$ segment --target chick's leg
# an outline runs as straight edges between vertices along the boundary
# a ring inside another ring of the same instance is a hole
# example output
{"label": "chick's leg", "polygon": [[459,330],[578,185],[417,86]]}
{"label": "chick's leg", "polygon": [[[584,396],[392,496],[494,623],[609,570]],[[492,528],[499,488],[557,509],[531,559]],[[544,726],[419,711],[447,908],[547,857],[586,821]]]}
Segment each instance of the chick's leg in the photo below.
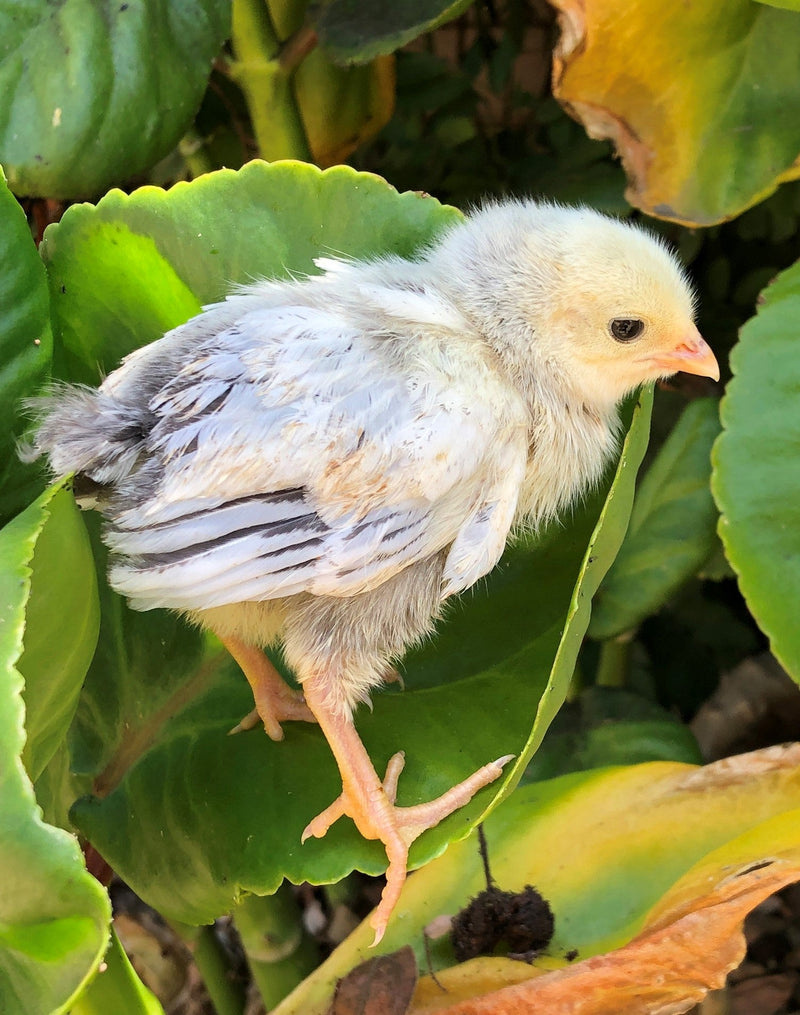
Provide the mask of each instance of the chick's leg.
{"label": "chick's leg", "polygon": [[355,729],[352,720],[331,702],[328,683],[324,675],[307,678],[303,684],[306,701],[324,733],[337,763],[342,780],[342,794],[307,826],[303,834],[303,841],[310,837],[323,837],[336,820],[345,815],[350,817],[365,838],[379,840],[384,844],[389,862],[386,875],[387,883],[378,906],[371,919],[376,945],[383,935],[406,878],[409,846],[424,832],[467,803],[477,791],[498,778],[511,755],[486,765],[471,776],[434,800],[421,805],[402,807],[395,806],[397,783],[404,764],[404,755],[400,751],[391,758],[384,779],[380,779]]}
{"label": "chick's leg", "polygon": [[287,720],[317,721],[306,703],[302,692],[288,686],[263,651],[234,637],[224,637],[220,639],[241,668],[252,689],[256,708],[241,720],[230,732],[234,733],[252,728],[261,720],[268,735],[274,741],[283,740],[284,736],[280,723]]}

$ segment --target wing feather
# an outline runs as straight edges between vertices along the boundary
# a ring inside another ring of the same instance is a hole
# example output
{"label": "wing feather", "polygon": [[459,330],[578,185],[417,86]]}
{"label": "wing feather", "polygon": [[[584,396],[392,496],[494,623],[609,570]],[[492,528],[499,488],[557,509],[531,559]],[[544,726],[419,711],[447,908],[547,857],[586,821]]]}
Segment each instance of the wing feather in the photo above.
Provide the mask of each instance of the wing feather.
{"label": "wing feather", "polygon": [[527,417],[522,403],[466,343],[443,343],[440,336],[421,333],[414,344],[383,326],[352,319],[340,311],[310,306],[255,308],[248,296],[248,311],[218,334],[207,333],[196,347],[180,337],[189,352],[181,367],[148,403],[156,421],[147,439],[146,457],[160,461],[157,486],[137,494],[135,476],[106,538],[114,553],[111,582],[139,608],[199,609],[307,592],[346,597],[375,587],[410,564],[451,546],[446,568],[446,594],[469,585],[499,560],[513,516],[527,456]]}
{"label": "wing feather", "polygon": [[167,517],[155,523],[146,517],[138,523],[133,519],[117,519],[115,528],[108,533],[107,542],[110,548],[125,555],[160,554],[196,546],[249,530],[301,531],[320,525],[315,515],[304,504],[302,490],[288,490],[280,493],[245,497],[217,505],[208,502],[188,503],[186,513]]}

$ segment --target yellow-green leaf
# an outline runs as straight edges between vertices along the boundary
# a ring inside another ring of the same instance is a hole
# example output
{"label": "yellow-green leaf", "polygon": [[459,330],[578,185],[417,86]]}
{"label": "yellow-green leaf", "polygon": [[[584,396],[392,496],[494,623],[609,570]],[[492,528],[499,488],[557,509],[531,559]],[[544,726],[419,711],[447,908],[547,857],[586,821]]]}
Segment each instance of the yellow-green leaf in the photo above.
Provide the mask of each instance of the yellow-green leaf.
{"label": "yellow-green leaf", "polygon": [[[86,870],[79,846],[73,835],[44,823],[20,757],[25,743],[23,681],[18,665],[23,649],[23,636],[29,641],[44,633],[43,617],[38,616],[32,630],[27,630],[33,571],[55,565],[49,549],[42,561],[35,558],[44,533],[52,525],[63,532],[64,517],[76,510],[61,485],[47,490],[36,502],[0,530],[0,866],[3,888],[0,892],[0,1012],[53,1012],[69,1002],[97,967],[105,949],[111,905],[103,888]],[[81,660],[90,656],[96,629],[80,620],[89,612],[84,605],[85,559],[70,558],[78,585],[76,629],[66,634],[57,625],[48,627],[50,636],[61,636],[67,660],[54,675],[65,701],[57,705],[53,723],[35,724],[39,736],[36,753],[41,758],[52,735],[60,730],[63,737],[75,699],[74,683],[82,681]],[[61,591],[66,616],[72,613],[62,575],[52,579]],[[45,693],[39,694],[37,704],[42,705]]]}
{"label": "yellow-green leaf", "polygon": [[742,0],[725,3],[665,4],[657,0],[632,0],[623,7],[615,0],[553,0],[560,13],[561,36],[555,52],[554,92],[563,105],[583,123],[591,137],[613,139],[629,177],[628,200],[652,215],[688,224],[706,225],[731,218],[772,193],[781,182],[800,176],[800,94],[796,85],[800,74],[800,18],[790,11]]}
{"label": "yellow-green leaf", "polygon": [[711,469],[710,454],[712,445],[719,431],[718,402],[712,398],[694,400],[686,408],[638,486],[625,540],[595,598],[589,635],[598,639],[610,638],[634,629],[650,614],[656,611],[681,584],[701,567],[719,544],[715,532],[718,515],[709,487]]}
{"label": "yellow-green leaf", "polygon": [[[448,987],[449,995],[422,981],[411,1012],[448,1010],[460,997],[505,990],[516,981],[540,977],[543,985],[552,981],[541,974],[562,969],[560,989],[539,999],[533,994],[506,1007],[452,1007],[452,1012],[537,1010],[576,1013],[645,1012],[670,1009],[623,1007],[630,995],[612,995],[599,1007],[556,1006],[572,989],[570,978],[581,984],[580,997],[592,999],[605,980],[646,994],[660,953],[663,992],[652,992],[661,1004],[670,993],[695,999],[719,980],[744,952],[739,928],[745,913],[770,892],[800,877],[800,744],[756,752],[704,767],[661,762],[575,774],[521,788],[484,823],[493,877],[500,888],[515,892],[532,883],[549,902],[555,916],[555,934],[546,951],[531,966],[495,956],[458,967],[446,938],[432,943],[429,950],[437,978]],[[410,878],[397,905],[396,917],[376,951],[380,955],[410,942],[426,970],[424,928],[436,917],[455,914],[486,885],[475,838],[451,845],[447,853]],[[336,979],[372,953],[370,929],[365,921],[276,1011],[274,1015],[316,1015],[325,1011]],[[679,949],[680,940],[690,941],[689,954]],[[680,995],[688,980],[695,994]],[[700,944],[707,935],[713,949]]]}
{"label": "yellow-green leaf", "polygon": [[794,811],[748,833],[707,857],[688,872],[649,917],[645,929],[629,943],[609,953],[548,972],[508,959],[479,959],[439,974],[440,988],[430,976],[421,982],[408,1015],[506,1015],[521,1011],[539,1011],[569,1015],[655,1015],[686,1011],[710,991],[724,986],[726,974],[743,960],[747,945],[741,928],[747,913],[767,897],[800,877],[799,811]]}

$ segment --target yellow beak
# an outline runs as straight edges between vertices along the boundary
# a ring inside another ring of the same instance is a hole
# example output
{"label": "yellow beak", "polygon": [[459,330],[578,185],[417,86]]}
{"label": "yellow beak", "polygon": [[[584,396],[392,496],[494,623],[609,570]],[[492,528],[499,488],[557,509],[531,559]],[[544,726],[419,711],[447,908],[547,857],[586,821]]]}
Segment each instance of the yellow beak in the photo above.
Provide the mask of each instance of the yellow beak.
{"label": "yellow beak", "polygon": [[666,353],[654,357],[655,364],[660,368],[671,373],[682,372],[709,377],[718,382],[720,375],[719,365],[710,347],[702,337],[696,327],[692,324],[691,331],[673,349]]}

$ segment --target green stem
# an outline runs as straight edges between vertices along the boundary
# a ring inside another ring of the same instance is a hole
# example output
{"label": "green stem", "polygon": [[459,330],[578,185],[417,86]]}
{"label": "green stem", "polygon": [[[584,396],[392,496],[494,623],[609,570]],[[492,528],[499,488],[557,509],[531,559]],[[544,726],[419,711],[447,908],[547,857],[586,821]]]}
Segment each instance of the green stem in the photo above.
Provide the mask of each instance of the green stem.
{"label": "green stem", "polygon": [[246,994],[243,986],[235,982],[223,952],[211,926],[194,927],[170,921],[170,925],[192,951],[194,959],[215,1009],[218,1015],[243,1015],[246,1003]]}
{"label": "green stem", "polygon": [[267,1010],[272,1009],[315,969],[319,961],[316,945],[303,929],[297,904],[288,884],[283,884],[273,896],[246,896],[233,912],[234,920],[243,944],[253,976]]}
{"label": "green stem", "polygon": [[217,168],[209,156],[203,138],[192,128],[184,135],[179,144],[179,151],[185,162],[193,179],[206,174]]}
{"label": "green stem", "polygon": [[232,15],[232,42],[235,58],[230,68],[231,76],[241,87],[246,99],[257,143],[262,157],[270,161],[287,158],[311,161],[311,152],[293,90],[291,78],[297,64],[291,61],[281,62],[281,43],[275,31],[265,0],[233,0]]}
{"label": "green stem", "polygon": [[601,646],[596,678],[595,682],[597,686],[624,688],[627,682],[629,663],[630,647],[635,632],[631,631],[603,641]]}

